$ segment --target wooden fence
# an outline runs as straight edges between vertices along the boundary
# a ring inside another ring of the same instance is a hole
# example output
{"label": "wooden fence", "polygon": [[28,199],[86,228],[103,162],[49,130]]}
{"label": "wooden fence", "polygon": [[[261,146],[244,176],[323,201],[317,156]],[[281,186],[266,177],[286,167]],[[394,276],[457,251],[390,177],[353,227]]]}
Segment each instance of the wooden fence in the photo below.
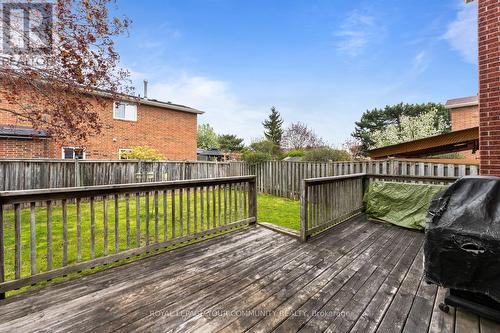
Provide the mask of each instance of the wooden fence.
{"label": "wooden fence", "polygon": [[239,226],[256,222],[256,189],[254,176],[143,183],[139,184],[95,186],[87,187],[0,192],[0,297],[5,297],[5,292],[74,272],[134,256],[230,229]]}
{"label": "wooden fence", "polygon": [[335,225],[351,218],[363,211],[363,197],[369,182],[379,180],[401,182],[414,182],[430,184],[449,184],[455,181],[456,177],[415,176],[399,175],[386,175],[359,173],[357,174],[329,177],[306,179],[302,180],[301,203],[301,232],[300,237],[302,241],[306,241],[310,237],[319,233]]}
{"label": "wooden fence", "polygon": [[448,164],[402,160],[375,160],[368,161],[326,162],[322,163],[316,162],[299,162],[277,161],[268,161],[255,166],[251,169],[257,177],[257,187],[259,192],[295,199],[299,198],[303,179],[326,177],[364,173],[386,175],[430,177],[459,177],[467,175],[478,175],[478,165],[456,164]]}
{"label": "wooden fence", "polygon": [[39,160],[0,160],[0,190],[19,190],[81,186],[87,186],[144,182],[198,179],[239,176],[256,174],[257,178],[257,188],[259,192],[295,199],[300,198],[301,183],[303,179],[335,176],[362,173],[393,175],[456,177],[467,175],[474,175],[478,173],[478,165],[454,164],[447,164],[401,160],[361,161],[333,162],[305,162],[267,161],[251,167],[246,162],[213,162],[153,161],[140,161],[132,160],[107,161]]}
{"label": "wooden fence", "polygon": [[106,161],[74,160],[19,159],[17,160],[0,160],[0,191],[11,190],[20,190],[102,185],[181,180],[214,178],[245,175],[249,175],[248,168],[245,163],[237,162],[233,163],[166,161],[148,161],[128,160]]}

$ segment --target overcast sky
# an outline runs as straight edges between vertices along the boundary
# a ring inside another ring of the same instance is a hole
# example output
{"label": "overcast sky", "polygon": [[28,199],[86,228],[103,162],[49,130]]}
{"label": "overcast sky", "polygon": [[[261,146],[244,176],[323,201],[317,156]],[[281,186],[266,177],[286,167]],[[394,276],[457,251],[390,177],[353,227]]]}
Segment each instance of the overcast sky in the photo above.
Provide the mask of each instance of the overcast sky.
{"label": "overcast sky", "polygon": [[142,93],[142,79],[149,79],[149,97],[191,106],[207,112],[199,118],[199,123],[210,123],[218,132],[235,134],[249,140],[262,136],[262,123],[273,104],[281,113],[286,123],[303,121],[333,145],[341,145],[354,129],[354,123],[366,109],[402,102],[444,102],[448,99],[477,94],[477,71],[476,2],[466,5],[463,0],[430,0],[412,1],[390,0],[343,1],[337,0],[207,0],[133,1],[119,0],[117,9],[133,20],[129,38],[119,38],[117,47],[120,52],[122,65],[130,70],[138,93]]}

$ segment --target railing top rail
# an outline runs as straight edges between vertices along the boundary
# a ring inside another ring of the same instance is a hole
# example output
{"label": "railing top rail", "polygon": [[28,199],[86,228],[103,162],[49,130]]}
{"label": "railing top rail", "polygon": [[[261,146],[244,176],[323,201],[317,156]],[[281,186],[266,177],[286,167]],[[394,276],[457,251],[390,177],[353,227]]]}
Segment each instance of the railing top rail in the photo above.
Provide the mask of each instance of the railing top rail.
{"label": "railing top rail", "polygon": [[429,181],[444,182],[452,182],[456,181],[459,177],[430,176],[420,176],[398,175],[386,175],[382,174],[362,173],[355,174],[346,175],[327,177],[323,177],[304,179],[305,185],[318,185],[345,179],[366,178],[392,179],[399,180]]}
{"label": "railing top rail", "polygon": [[308,185],[312,185],[326,183],[339,180],[347,179],[362,178],[366,176],[368,174],[364,173],[356,173],[358,174],[353,174],[337,176],[325,177],[312,178],[304,179],[305,184]]}
{"label": "railing top rail", "polygon": [[142,192],[158,190],[163,190],[184,188],[196,186],[208,186],[246,182],[254,182],[256,178],[253,174],[249,176],[242,176],[187,180],[155,182],[120,184],[61,188],[39,189],[11,191],[0,191],[0,204],[6,204],[38,201],[53,200],[57,200],[73,198],[80,198],[104,195],[125,193]]}
{"label": "railing top rail", "polygon": [[400,175],[393,175],[379,174],[375,174],[369,173],[371,174],[366,174],[366,177],[371,178],[397,179],[406,180],[423,180],[436,181],[453,182],[460,178],[460,177],[437,176],[422,176]]}

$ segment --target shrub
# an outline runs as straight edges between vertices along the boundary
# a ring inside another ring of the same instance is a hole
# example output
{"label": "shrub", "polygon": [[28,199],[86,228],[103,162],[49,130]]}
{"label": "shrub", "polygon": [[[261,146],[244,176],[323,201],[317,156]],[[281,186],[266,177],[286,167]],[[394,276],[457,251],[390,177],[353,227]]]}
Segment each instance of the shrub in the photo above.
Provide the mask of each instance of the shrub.
{"label": "shrub", "polygon": [[335,161],[342,161],[351,160],[351,156],[347,151],[343,150],[335,149],[328,147],[319,148],[307,151],[302,159],[305,161],[318,161],[322,162]]}
{"label": "shrub", "polygon": [[248,164],[252,165],[256,165],[260,163],[264,162],[268,160],[272,160],[274,158],[271,154],[263,152],[253,151],[245,151],[243,155],[243,160],[247,162]]}
{"label": "shrub", "polygon": [[286,154],[287,157],[303,157],[305,155],[305,151],[301,149],[293,149],[289,151]]}
{"label": "shrub", "polygon": [[121,154],[120,158],[127,159],[151,160],[165,160],[165,157],[155,149],[150,147],[142,146],[135,146],[137,147],[132,147],[132,150],[128,152],[125,152]]}

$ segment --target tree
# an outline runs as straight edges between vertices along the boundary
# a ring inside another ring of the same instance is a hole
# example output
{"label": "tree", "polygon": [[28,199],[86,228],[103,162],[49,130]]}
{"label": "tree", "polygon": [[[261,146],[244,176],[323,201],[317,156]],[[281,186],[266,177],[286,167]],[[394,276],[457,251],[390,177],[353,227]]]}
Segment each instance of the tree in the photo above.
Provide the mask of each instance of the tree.
{"label": "tree", "polygon": [[307,151],[302,159],[302,160],[307,161],[318,161],[322,162],[335,161],[346,161],[351,160],[351,156],[347,151],[343,150],[335,149],[328,147],[321,147],[323,148],[318,148]]}
{"label": "tree", "polygon": [[437,110],[435,114],[434,127],[437,129],[441,121],[444,121],[446,125],[443,131],[449,131],[450,127],[449,113],[442,104],[431,103],[421,104],[405,104],[401,103],[396,105],[387,106],[383,109],[376,108],[371,110],[367,110],[362,116],[359,122],[355,122],[356,126],[352,136],[360,142],[362,155],[366,156],[369,149],[375,148],[375,143],[373,135],[376,131],[382,130],[386,127],[394,124],[400,126],[402,116],[415,117],[433,110]]}
{"label": "tree", "polygon": [[[403,142],[412,141],[418,139],[440,134],[446,131],[447,127],[447,121],[438,116],[438,110],[434,109],[426,113],[424,113],[414,117],[404,116],[406,115],[401,116],[399,125],[397,124],[392,124],[383,129],[377,130],[372,133],[372,139],[374,143],[374,147],[378,148]],[[436,123],[436,119],[438,119],[437,125]]]}
{"label": "tree", "polygon": [[243,159],[250,164],[254,165],[264,161],[271,160],[281,159],[280,149],[275,143],[269,140],[265,139],[259,139],[253,141],[250,145],[245,151],[243,155]]}
{"label": "tree", "polygon": [[361,158],[363,157],[361,149],[361,144],[358,140],[354,139],[348,139],[344,142],[343,147],[343,149],[347,151],[351,156],[352,158],[357,159]]}
{"label": "tree", "polygon": [[[29,1],[22,5],[29,7],[30,21],[30,33],[25,33],[23,24],[9,24],[13,22],[23,22],[24,14],[23,10],[11,10],[9,15],[2,15],[2,22],[4,29],[11,28],[10,35],[22,36],[21,39],[3,41],[8,45],[6,54],[0,56],[0,92],[2,96],[1,103],[9,106],[0,108],[0,111],[11,113],[21,121],[38,129],[44,129],[54,138],[70,138],[76,140],[84,140],[89,136],[99,133],[102,126],[96,106],[103,108],[110,101],[103,96],[114,99],[119,94],[130,94],[131,90],[128,72],[119,68],[119,56],[114,47],[114,37],[125,34],[128,30],[130,22],[126,17],[111,17],[109,8],[113,0],[56,0],[55,2],[37,3]],[[100,96],[96,95],[96,91],[102,92]]]}
{"label": "tree", "polygon": [[205,149],[219,148],[219,145],[218,136],[215,132],[213,128],[208,124],[202,124],[198,126],[197,137],[197,144],[198,148]]}
{"label": "tree", "polygon": [[218,141],[220,149],[226,152],[239,152],[243,150],[244,149],[244,145],[243,143],[244,139],[240,138],[239,138],[235,135],[225,134],[218,136]]}
{"label": "tree", "polygon": [[271,108],[271,112],[268,118],[262,123],[265,129],[264,133],[266,138],[271,141],[277,146],[279,147],[282,139],[283,131],[282,127],[283,121],[279,113],[273,105]]}
{"label": "tree", "polygon": [[304,123],[297,122],[289,125],[284,132],[283,137],[281,143],[282,148],[287,149],[302,149],[315,148],[320,147],[325,145],[324,141],[320,138],[310,129]]}

